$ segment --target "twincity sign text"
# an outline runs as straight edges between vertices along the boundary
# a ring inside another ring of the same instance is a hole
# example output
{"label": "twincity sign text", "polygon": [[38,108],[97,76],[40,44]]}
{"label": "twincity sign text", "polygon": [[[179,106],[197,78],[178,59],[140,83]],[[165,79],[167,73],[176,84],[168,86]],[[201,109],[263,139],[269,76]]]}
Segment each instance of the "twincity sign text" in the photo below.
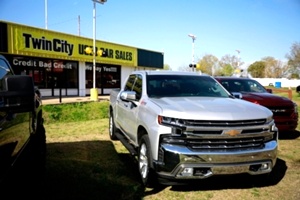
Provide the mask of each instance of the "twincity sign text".
{"label": "twincity sign text", "polygon": [[[75,45],[70,42],[66,40],[57,38],[49,39],[48,39],[44,36],[39,37],[35,37],[31,34],[27,33],[23,33],[22,35],[24,40],[25,48],[37,50],[49,51],[50,52],[65,53],[69,56],[73,56],[74,55]],[[107,58],[118,59],[116,60],[132,61],[133,59],[133,53],[129,51],[124,51],[124,50],[108,48],[100,47],[95,47],[97,53],[99,48],[100,49],[107,52]],[[77,54],[82,55],[92,56],[94,54],[92,53],[87,53],[85,48],[89,48],[93,49],[93,46],[85,44],[78,44],[78,50]]]}

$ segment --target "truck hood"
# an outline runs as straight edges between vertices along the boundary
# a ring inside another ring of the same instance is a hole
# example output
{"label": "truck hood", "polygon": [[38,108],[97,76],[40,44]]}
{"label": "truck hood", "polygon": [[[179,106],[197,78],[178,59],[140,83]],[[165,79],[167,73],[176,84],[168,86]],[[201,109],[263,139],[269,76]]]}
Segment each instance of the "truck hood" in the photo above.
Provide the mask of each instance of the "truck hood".
{"label": "truck hood", "polygon": [[293,102],[289,99],[285,97],[278,96],[270,93],[242,93],[242,99],[265,106],[269,107],[281,105],[279,106],[293,106]]}
{"label": "truck hood", "polygon": [[265,107],[243,100],[239,99],[223,98],[201,97],[164,97],[166,98],[155,99],[151,99],[152,102],[161,108],[161,113],[158,114],[170,117],[186,119],[205,120],[245,120],[266,118],[272,116],[272,112]]}

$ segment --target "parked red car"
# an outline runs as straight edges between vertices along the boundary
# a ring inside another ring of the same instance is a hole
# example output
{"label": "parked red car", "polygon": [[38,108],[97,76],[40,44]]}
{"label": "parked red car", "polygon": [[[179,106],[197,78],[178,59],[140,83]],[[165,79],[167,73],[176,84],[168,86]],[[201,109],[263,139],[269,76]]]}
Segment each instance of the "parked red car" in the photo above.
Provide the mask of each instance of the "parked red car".
{"label": "parked red car", "polygon": [[289,132],[293,131],[297,128],[298,122],[298,113],[297,104],[288,98],[279,96],[272,93],[272,89],[267,89],[263,86],[257,81],[253,79],[249,78],[237,77],[227,77],[219,76],[214,78],[219,81],[233,96],[264,106],[268,108],[273,112],[274,116],[275,123],[279,130],[279,132]]}

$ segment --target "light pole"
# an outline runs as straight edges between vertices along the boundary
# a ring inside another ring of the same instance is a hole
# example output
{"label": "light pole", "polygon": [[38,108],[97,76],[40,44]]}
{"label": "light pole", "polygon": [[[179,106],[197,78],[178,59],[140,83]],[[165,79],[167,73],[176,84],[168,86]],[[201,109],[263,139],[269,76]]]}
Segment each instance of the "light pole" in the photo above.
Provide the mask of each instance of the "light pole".
{"label": "light pole", "polygon": [[195,67],[194,58],[194,42],[196,38],[196,36],[192,34],[187,35],[192,38],[192,70],[193,72]]}
{"label": "light pole", "polygon": [[107,0],[92,0],[93,2],[93,87],[90,91],[90,96],[91,100],[97,101],[98,99],[98,89],[96,87],[96,3],[104,4]]}
{"label": "light pole", "polygon": [[48,5],[47,0],[45,0],[45,29],[48,29],[48,12],[47,3]]}

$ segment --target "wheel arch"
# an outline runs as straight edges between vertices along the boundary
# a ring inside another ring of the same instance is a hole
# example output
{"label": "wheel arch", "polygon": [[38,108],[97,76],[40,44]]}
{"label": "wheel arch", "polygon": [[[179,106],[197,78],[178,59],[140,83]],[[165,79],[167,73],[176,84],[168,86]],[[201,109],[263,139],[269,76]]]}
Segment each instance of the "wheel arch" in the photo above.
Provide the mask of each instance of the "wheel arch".
{"label": "wheel arch", "polygon": [[153,146],[153,144],[151,144],[151,140],[149,134],[146,129],[146,128],[140,125],[138,128],[137,137],[138,135],[137,139],[138,137],[138,141],[137,141],[139,145],[141,139],[144,135],[148,135],[150,148],[151,152],[150,152],[152,159],[151,158],[152,162],[150,163],[150,167],[153,168],[154,168],[154,163],[153,163],[155,156],[154,158],[154,153],[156,152]]}
{"label": "wheel arch", "polygon": [[144,134],[148,135],[147,130],[145,129],[146,128],[140,125],[137,130],[137,143],[139,143],[143,135],[146,135]]}

